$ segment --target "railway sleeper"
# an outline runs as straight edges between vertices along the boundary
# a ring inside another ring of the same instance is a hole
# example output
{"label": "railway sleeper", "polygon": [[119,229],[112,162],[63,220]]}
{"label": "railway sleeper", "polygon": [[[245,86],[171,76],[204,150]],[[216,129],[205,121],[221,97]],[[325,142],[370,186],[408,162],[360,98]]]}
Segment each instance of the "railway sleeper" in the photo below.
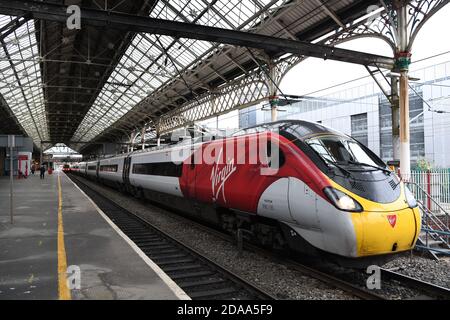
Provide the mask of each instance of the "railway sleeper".
{"label": "railway sleeper", "polygon": [[193,299],[209,299],[219,297],[217,296],[230,295],[235,293],[239,290],[233,287],[227,287],[225,288],[218,289],[212,290],[207,290],[195,292],[190,293],[189,296]]}
{"label": "railway sleeper", "polygon": [[209,270],[207,272],[206,270],[204,271],[190,272],[180,273],[169,275],[172,279],[172,280],[185,279],[190,279],[202,277],[206,276],[210,276],[215,274],[214,272]]}
{"label": "railway sleeper", "polygon": [[168,262],[165,258],[161,259],[157,259],[153,258],[151,259],[160,266],[165,266],[174,265],[180,265],[188,263],[190,264],[195,262],[195,260],[191,258],[180,259],[176,259],[168,260]]}
{"label": "railway sleeper", "polygon": [[161,264],[162,269],[166,272],[184,271],[188,270],[205,268],[204,267],[204,266],[198,263],[190,263],[192,264],[187,264],[175,266],[164,266],[164,264]]}
{"label": "railway sleeper", "polygon": [[196,281],[193,281],[179,282],[179,286],[184,289],[192,288],[195,287],[208,286],[217,285],[221,284],[226,283],[226,280],[221,278],[217,278],[215,279],[208,279]]}

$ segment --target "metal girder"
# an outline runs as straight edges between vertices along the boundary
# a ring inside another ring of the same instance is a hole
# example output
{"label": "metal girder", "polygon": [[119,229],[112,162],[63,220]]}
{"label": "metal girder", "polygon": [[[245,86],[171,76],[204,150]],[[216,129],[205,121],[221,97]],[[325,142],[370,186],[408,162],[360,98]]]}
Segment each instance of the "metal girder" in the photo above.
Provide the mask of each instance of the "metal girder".
{"label": "metal girder", "polygon": [[[336,45],[342,42],[364,37],[374,37],[383,40],[390,45],[394,53],[397,51],[398,44],[397,33],[397,19],[395,9],[390,5],[377,15],[369,18],[367,23],[360,23],[352,25],[336,33],[337,36],[324,43],[327,45]],[[411,50],[414,41],[418,33],[426,22],[437,12],[450,2],[450,0],[414,0],[407,1],[408,11],[408,18],[407,23],[408,33],[410,36],[408,50]],[[385,4],[391,2],[384,2]]]}
{"label": "metal girder", "polygon": [[187,123],[191,123],[211,117],[223,114],[235,109],[247,107],[258,103],[268,99],[269,93],[264,73],[260,70],[256,69],[247,76],[239,78],[211,91],[204,94],[199,97],[194,101],[187,102],[177,109],[160,118],[158,125],[160,133],[165,133],[184,126]]}
{"label": "metal girder", "polygon": [[330,9],[327,5],[320,0],[314,0],[317,4],[321,6],[327,13],[340,27],[345,28],[345,26],[344,24],[335,12]]}
{"label": "metal girder", "polygon": [[84,141],[68,141],[64,142],[58,141],[60,142],[50,141],[41,141],[41,144],[50,144],[63,143],[67,145],[70,144],[78,144],[91,145],[104,144],[111,143],[109,144],[126,145],[132,145],[132,143],[122,142],[113,142],[107,141],[109,142],[101,141],[90,141],[92,142]]}
{"label": "metal girder", "polygon": [[409,50],[411,50],[411,47],[418,33],[426,22],[437,12],[450,2],[450,0],[424,1],[415,0],[410,2],[410,5],[412,14],[408,24],[410,31],[410,39]]}
{"label": "metal girder", "polygon": [[[122,30],[157,34],[181,38],[187,38],[221,43],[262,49],[271,53],[290,53],[365,65],[377,65],[384,68],[392,68],[394,64],[393,58],[370,54],[305,42],[285,39],[264,35],[193,24],[125,14],[82,8],[81,23],[101,27],[107,27]],[[22,15],[29,14],[34,18],[61,22],[65,23],[68,17],[66,6],[47,2],[0,0],[0,13],[8,15]]]}

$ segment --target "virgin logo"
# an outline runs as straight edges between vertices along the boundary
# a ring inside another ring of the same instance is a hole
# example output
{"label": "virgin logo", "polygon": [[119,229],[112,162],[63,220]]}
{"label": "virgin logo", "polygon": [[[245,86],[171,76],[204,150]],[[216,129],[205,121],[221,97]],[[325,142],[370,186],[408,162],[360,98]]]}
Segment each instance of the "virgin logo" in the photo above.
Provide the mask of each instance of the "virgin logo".
{"label": "virgin logo", "polygon": [[213,197],[213,201],[216,201],[221,193],[224,201],[226,204],[225,189],[225,184],[226,182],[236,170],[236,166],[234,162],[234,158],[227,160],[225,164],[221,167],[219,167],[219,159],[221,159],[223,149],[221,149],[217,158],[216,163],[212,169],[210,178],[211,180]]}
{"label": "virgin logo", "polygon": [[395,215],[388,215],[387,218],[391,226],[394,228],[396,224],[397,216]]}

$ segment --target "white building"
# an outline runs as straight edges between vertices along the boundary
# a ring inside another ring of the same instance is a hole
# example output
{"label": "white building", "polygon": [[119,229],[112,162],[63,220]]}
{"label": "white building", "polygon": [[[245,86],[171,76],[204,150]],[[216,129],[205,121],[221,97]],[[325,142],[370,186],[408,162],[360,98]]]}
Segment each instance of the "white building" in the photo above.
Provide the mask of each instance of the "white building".
{"label": "white building", "polygon": [[[363,80],[372,82],[368,84],[358,84],[352,83],[353,87],[346,85],[338,88],[334,88],[335,92],[327,92],[322,95],[313,97],[305,97],[298,102],[280,108],[279,119],[300,119],[319,122],[353,136],[366,145],[385,160],[393,160],[392,146],[391,111],[390,105],[375,83],[370,78]],[[450,62],[447,62],[411,72],[411,76],[421,80],[411,83],[412,87],[410,91],[411,147],[411,156],[413,165],[420,159],[425,159],[437,167],[450,167]],[[270,111],[263,111],[260,105],[242,110],[239,114],[239,127],[245,127],[270,121]]]}

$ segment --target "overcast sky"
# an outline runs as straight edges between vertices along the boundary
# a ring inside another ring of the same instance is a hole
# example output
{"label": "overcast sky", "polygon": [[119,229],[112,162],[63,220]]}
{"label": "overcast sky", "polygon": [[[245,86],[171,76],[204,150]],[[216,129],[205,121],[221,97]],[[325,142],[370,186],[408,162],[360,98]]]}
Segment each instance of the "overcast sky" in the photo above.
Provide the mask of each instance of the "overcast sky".
{"label": "overcast sky", "polygon": [[[286,94],[302,95],[363,76],[368,74],[364,67],[357,65],[313,58],[309,58],[295,67],[286,75],[279,88]],[[412,62],[446,51],[450,51],[450,23],[449,19],[450,15],[450,5],[447,5],[431,18],[420,31],[414,43],[412,51]],[[376,39],[370,38],[350,41],[338,47],[388,56],[392,56],[392,50],[384,41]],[[411,65],[411,69],[415,69],[448,60],[450,59],[450,54],[442,57],[427,61]]]}

